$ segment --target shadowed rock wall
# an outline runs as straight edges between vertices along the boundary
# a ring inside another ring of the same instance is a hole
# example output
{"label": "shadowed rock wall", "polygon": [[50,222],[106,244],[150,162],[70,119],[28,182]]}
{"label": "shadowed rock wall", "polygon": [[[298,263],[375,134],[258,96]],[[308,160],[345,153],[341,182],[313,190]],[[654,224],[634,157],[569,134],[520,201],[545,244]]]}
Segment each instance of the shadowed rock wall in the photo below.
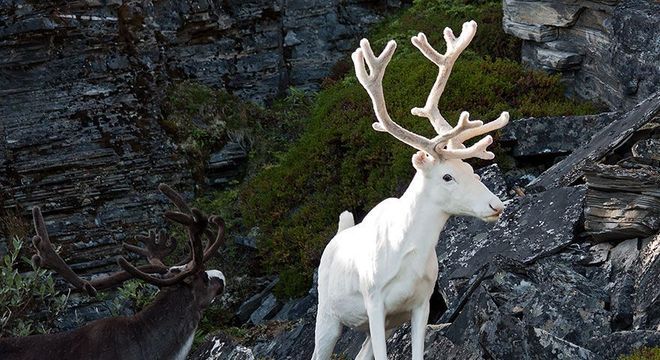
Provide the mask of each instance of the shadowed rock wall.
{"label": "shadowed rock wall", "polygon": [[532,67],[560,73],[568,85],[569,90],[581,97],[604,102],[613,109],[629,109],[656,91],[660,81],[660,5],[657,1],[641,0],[603,0],[595,1],[551,0],[537,1],[503,0],[504,16],[503,25],[504,31],[523,40],[522,61]]}
{"label": "shadowed rock wall", "polygon": [[[125,239],[154,227],[163,225],[162,212],[168,205],[155,188],[160,181],[192,194],[193,183],[184,159],[160,126],[161,101],[168,86],[174,81],[192,79],[216,88],[223,88],[246,99],[263,102],[273,98],[290,86],[316,88],[335,62],[356,46],[356,39],[389,8],[398,6],[398,2],[358,0],[340,1],[253,0],[249,1],[135,1],[101,0],[59,1],[0,0],[0,200],[5,211],[15,211],[26,216],[33,205],[42,205],[48,228],[65,259],[79,272],[86,275],[105,272],[116,267],[115,258],[121,251],[119,244]],[[0,237],[0,256],[6,251],[6,241],[13,234],[3,233]]]}

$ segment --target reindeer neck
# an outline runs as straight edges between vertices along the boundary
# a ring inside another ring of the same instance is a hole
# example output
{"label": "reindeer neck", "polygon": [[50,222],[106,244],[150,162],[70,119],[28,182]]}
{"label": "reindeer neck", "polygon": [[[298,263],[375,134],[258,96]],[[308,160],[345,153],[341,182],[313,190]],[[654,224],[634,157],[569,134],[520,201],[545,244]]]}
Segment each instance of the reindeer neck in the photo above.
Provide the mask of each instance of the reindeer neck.
{"label": "reindeer neck", "polygon": [[191,344],[189,341],[192,337],[200,319],[202,312],[196,305],[192,290],[184,286],[176,286],[161,290],[155,300],[146,308],[135,316],[135,325],[141,328],[135,330],[144,337],[140,340],[143,346],[149,347],[153,354],[161,354],[162,357],[155,356],[154,358],[173,358],[172,356]]}
{"label": "reindeer neck", "polygon": [[416,247],[423,248],[435,248],[439,235],[450,215],[443,210],[440,205],[432,200],[431,188],[432,184],[420,173],[417,173],[404,193],[400,198],[401,204],[400,212],[404,219],[403,223],[406,241],[412,241]]}

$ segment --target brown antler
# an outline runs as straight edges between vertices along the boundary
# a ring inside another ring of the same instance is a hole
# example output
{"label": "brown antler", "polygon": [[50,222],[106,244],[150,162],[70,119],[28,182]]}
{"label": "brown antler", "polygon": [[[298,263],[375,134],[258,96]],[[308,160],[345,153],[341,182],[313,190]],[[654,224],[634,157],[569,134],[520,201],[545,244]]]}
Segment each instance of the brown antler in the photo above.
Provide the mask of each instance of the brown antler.
{"label": "brown antler", "polygon": [[[192,274],[199,272],[203,267],[203,263],[213,255],[224,242],[224,222],[218,216],[212,216],[209,218],[201,211],[195,208],[190,208],[179,194],[165,184],[159,184],[159,190],[171,200],[180,211],[174,212],[169,211],[165,213],[165,217],[170,220],[188,227],[189,246],[193,257],[183,265],[170,267],[166,274],[156,276],[147,272],[142,271],[131,264],[123,257],[118,258],[118,262],[123,269],[135,277],[158,286],[169,286],[177,283]],[[209,221],[217,226],[218,230],[214,241],[211,241],[204,250],[202,246],[202,237],[206,234],[212,234],[207,228]]]}
{"label": "brown antler", "polygon": [[[56,252],[49,238],[40,208],[35,206],[32,210],[36,235],[33,239],[33,243],[37,252],[32,259],[35,265],[53,270],[76,288],[87,293],[91,296],[96,296],[97,290],[106,289],[135,277],[158,286],[166,286],[176,284],[184,278],[201,270],[204,262],[217,252],[218,248],[224,243],[224,223],[222,219],[216,216],[207,217],[199,210],[189,208],[181,196],[165,184],[161,184],[158,189],[169,198],[181,212],[166,212],[165,216],[169,219],[187,226],[192,254],[192,260],[181,266],[167,267],[163,264],[164,259],[176,248],[176,242],[162,230],[157,234],[150,232],[148,236],[140,236],[136,238],[146,246],[140,247],[128,244],[123,244],[124,248],[132,252],[144,256],[150,264],[137,267],[131,264],[123,257],[118,258],[118,263],[124,270],[88,281],[81,278],[74,272]],[[206,249],[202,250],[202,238],[204,234],[209,235],[214,235],[206,226],[209,222],[217,226],[218,230],[214,240],[210,241]]]}
{"label": "brown antler", "polygon": [[[385,69],[393,55],[396,45],[395,41],[390,41],[380,56],[376,57],[366,39],[361,40],[360,47],[352,55],[357,78],[370,95],[378,121],[372,125],[375,130],[389,133],[401,141],[413,147],[423,151],[437,158],[454,158],[463,159],[471,157],[476,157],[484,159],[492,159],[495,155],[487,150],[487,146],[492,143],[492,137],[488,136],[482,139],[471,147],[467,148],[461,143],[468,139],[502,127],[508,122],[509,114],[504,111],[497,120],[485,125],[480,121],[470,121],[468,112],[462,113],[456,126],[452,128],[440,114],[437,104],[445,87],[453,65],[460,54],[468,45],[476,33],[477,26],[474,20],[463,24],[462,34],[457,39],[449,28],[444,29],[444,37],[447,43],[447,51],[443,56],[430,46],[425,35],[421,32],[410,40],[426,57],[437,65],[439,69],[438,75],[423,108],[415,108],[411,110],[412,114],[428,118],[438,134],[433,140],[411,132],[405,129],[393,121],[388,114],[383,93],[382,82]],[[366,72],[365,63],[370,68],[370,73]]]}

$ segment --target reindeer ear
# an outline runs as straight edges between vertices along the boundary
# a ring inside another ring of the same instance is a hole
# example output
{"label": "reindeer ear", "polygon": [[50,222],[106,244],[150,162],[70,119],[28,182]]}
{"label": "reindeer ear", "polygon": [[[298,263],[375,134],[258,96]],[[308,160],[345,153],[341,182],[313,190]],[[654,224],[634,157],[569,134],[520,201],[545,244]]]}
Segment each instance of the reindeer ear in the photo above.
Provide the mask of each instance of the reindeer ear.
{"label": "reindeer ear", "polygon": [[424,151],[418,151],[417,153],[412,156],[412,163],[415,169],[422,171],[429,168],[431,165],[434,159]]}

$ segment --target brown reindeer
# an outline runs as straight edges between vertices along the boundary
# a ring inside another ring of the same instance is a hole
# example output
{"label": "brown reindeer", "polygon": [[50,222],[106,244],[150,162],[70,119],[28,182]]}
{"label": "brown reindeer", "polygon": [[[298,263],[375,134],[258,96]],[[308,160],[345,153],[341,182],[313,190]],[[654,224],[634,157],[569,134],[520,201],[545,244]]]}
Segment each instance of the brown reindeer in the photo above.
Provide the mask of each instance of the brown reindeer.
{"label": "brown reindeer", "polygon": [[[54,270],[78,290],[93,296],[100,290],[112,287],[132,278],[137,278],[160,287],[159,293],[150,305],[134,316],[106,318],[94,321],[74,330],[60,333],[0,339],[0,360],[61,359],[72,360],[93,359],[97,360],[164,359],[184,359],[191,348],[194,334],[205,308],[224,290],[225,278],[221,271],[215,270],[204,271],[204,262],[215,254],[224,241],[224,223],[221,217],[204,215],[200,210],[188,207],[182,197],[168,186],[161,183],[158,189],[173,202],[179,211],[164,213],[167,219],[186,226],[189,240],[190,258],[181,265],[168,267],[162,262],[175,248],[175,240],[162,231],[137,238],[146,246],[140,247],[124,243],[124,248],[145,257],[149,264],[136,267],[122,257],[117,258],[122,271],[88,281],[80,279],[55,251],[49,239],[40,209],[36,206],[32,210],[36,234],[32,241],[38,253],[31,258],[36,265]],[[207,228],[210,223],[217,229],[217,234]],[[205,236],[210,240],[204,249],[202,243]]]}

